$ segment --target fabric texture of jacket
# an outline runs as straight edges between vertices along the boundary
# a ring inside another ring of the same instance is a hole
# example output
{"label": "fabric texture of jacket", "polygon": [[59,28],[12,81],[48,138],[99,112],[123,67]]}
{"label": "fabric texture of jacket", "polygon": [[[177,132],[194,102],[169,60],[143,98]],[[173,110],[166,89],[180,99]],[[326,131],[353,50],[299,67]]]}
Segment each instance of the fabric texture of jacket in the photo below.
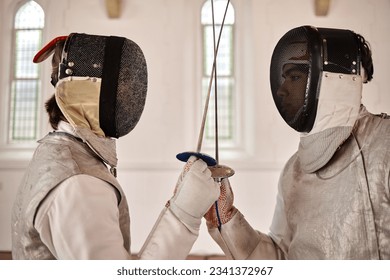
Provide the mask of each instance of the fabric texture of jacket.
{"label": "fabric texture of jacket", "polygon": [[98,156],[83,142],[71,135],[60,132],[55,132],[49,134],[40,141],[20,186],[14,205],[12,216],[12,241],[13,245],[12,252],[13,259],[53,259],[54,257],[42,241],[34,226],[34,221],[37,210],[44,199],[59,183],[72,176],[80,174],[86,174],[98,178],[111,184],[120,194],[118,202],[119,218],[120,227],[123,237],[124,247],[130,254],[130,223],[129,212],[126,197],[116,178],[109,172],[106,166]]}
{"label": "fabric texture of jacket", "polygon": [[390,119],[385,114],[378,116],[368,113],[363,106],[351,135],[339,148],[327,164],[315,172],[306,174],[302,169],[298,153],[294,154],[287,163],[280,177],[276,208],[269,234],[257,232],[247,223],[243,215],[239,212],[226,224],[222,226],[221,233],[216,229],[209,229],[210,233],[230,259],[390,259]]}

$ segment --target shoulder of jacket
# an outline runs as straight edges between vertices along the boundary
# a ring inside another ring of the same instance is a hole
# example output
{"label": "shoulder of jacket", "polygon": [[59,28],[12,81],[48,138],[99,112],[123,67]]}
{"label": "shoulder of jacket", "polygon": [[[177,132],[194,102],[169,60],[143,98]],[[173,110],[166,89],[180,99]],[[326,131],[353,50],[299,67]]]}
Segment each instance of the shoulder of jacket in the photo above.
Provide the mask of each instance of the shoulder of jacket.
{"label": "shoulder of jacket", "polygon": [[390,115],[389,115],[386,113],[382,113],[374,115],[377,116],[383,119],[390,119]]}

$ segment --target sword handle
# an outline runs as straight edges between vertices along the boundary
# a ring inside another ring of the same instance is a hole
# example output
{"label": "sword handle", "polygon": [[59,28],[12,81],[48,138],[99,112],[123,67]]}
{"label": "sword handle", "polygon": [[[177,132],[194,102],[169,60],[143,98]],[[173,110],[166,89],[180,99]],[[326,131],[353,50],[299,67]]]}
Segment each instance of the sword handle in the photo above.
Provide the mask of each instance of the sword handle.
{"label": "sword handle", "polygon": [[181,161],[186,163],[191,156],[194,156],[203,160],[209,166],[213,166],[217,164],[216,160],[212,157],[204,153],[196,152],[184,152],[176,155],[176,158]]}
{"label": "sword handle", "polygon": [[176,155],[177,159],[183,162],[187,162],[190,157],[194,156],[203,160],[208,166],[209,170],[210,170],[212,175],[211,175],[215,180],[220,181],[224,178],[232,177],[235,173],[235,171],[231,168],[227,166],[217,164],[217,161],[212,157],[204,153],[196,152],[184,152]]}

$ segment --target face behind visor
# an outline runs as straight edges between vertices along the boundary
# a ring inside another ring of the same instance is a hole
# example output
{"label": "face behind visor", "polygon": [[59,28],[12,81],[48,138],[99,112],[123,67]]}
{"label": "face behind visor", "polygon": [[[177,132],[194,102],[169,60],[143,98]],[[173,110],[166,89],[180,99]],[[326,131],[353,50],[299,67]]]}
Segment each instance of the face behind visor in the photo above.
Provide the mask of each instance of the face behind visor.
{"label": "face behind visor", "polygon": [[[275,48],[272,56],[270,70],[270,79],[272,95],[276,106],[279,112],[287,124],[294,129],[300,132],[311,132],[316,119],[318,103],[321,95],[320,91],[323,74],[325,72],[357,75],[361,74],[361,53],[358,35],[353,32],[348,30],[319,28],[308,26],[302,26],[289,31],[280,39]],[[347,94],[344,91],[339,94]]]}

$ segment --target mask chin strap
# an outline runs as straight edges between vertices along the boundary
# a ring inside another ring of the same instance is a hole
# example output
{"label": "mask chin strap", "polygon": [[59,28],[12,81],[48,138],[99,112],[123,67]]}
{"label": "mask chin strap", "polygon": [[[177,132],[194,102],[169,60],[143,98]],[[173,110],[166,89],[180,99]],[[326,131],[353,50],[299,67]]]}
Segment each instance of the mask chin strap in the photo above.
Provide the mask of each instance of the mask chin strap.
{"label": "mask chin strap", "polygon": [[119,137],[116,126],[116,106],[119,76],[122,52],[122,49],[126,38],[111,36],[106,39],[107,41],[105,47],[104,62],[103,66],[101,90],[100,96],[99,113],[100,126],[107,136],[118,138]]}

